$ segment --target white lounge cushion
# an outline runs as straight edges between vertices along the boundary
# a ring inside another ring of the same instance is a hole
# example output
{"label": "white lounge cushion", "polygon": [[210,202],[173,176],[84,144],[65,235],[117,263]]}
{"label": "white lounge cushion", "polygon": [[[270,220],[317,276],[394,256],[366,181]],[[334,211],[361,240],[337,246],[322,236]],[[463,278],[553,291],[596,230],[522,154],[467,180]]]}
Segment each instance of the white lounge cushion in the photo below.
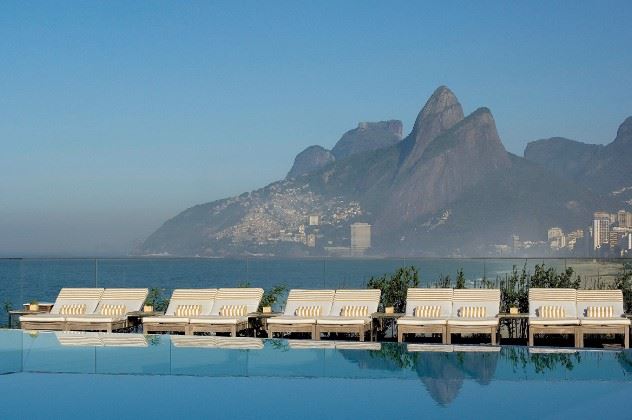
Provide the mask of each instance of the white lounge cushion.
{"label": "white lounge cushion", "polygon": [[317,324],[322,325],[363,325],[367,324],[371,322],[371,318],[367,318],[359,317],[361,318],[345,317],[328,316],[326,317],[322,317],[317,319]]}
{"label": "white lounge cushion", "polygon": [[190,324],[200,324],[231,325],[235,325],[249,321],[247,317],[233,317],[233,318],[221,316],[201,316],[203,317],[192,318],[189,320]]}
{"label": "white lounge cushion", "polygon": [[166,316],[155,316],[153,317],[146,317],[142,318],[142,323],[181,323],[185,324],[189,323],[190,317]]}
{"label": "white lounge cushion", "polygon": [[35,314],[31,315],[26,315],[20,316],[20,322],[65,322],[66,317],[62,315],[48,314]]}
{"label": "white lounge cushion", "polygon": [[306,318],[295,316],[278,316],[276,317],[272,317],[267,320],[267,324],[281,324],[285,325],[298,324],[316,324],[316,318]]}
{"label": "white lounge cushion", "polygon": [[621,318],[585,318],[581,320],[581,325],[585,325],[589,326],[593,325],[598,326],[621,325],[630,325],[631,323],[630,319],[619,317]]}
{"label": "white lounge cushion", "polygon": [[70,316],[66,317],[66,322],[79,323],[111,323],[125,320],[127,316],[123,315],[122,316],[116,315],[110,315],[90,314],[92,315],[74,316]]}
{"label": "white lounge cushion", "polygon": [[579,325],[580,321],[576,318],[565,318],[551,319],[547,319],[536,317],[529,317],[529,324],[534,325],[557,325],[561,326],[566,325]]}
{"label": "white lounge cushion", "polygon": [[422,318],[414,316],[405,316],[397,319],[397,325],[413,325],[417,326],[430,325],[444,325],[447,323],[447,319],[431,318]]}
{"label": "white lounge cushion", "polygon": [[463,318],[455,318],[447,320],[447,325],[462,326],[496,326],[499,322],[498,318],[469,318],[471,319]]}

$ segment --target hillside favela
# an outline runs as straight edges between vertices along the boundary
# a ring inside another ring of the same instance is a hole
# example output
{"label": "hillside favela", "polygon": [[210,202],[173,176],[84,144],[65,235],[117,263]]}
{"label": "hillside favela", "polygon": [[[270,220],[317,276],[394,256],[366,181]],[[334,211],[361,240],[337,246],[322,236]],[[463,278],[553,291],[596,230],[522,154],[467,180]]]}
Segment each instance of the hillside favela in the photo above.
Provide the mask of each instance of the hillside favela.
{"label": "hillside favela", "polygon": [[2,1],[0,7],[0,270],[0,419],[380,419],[561,419],[632,418],[632,50],[632,3],[628,0],[558,2],[303,0],[78,1]]}

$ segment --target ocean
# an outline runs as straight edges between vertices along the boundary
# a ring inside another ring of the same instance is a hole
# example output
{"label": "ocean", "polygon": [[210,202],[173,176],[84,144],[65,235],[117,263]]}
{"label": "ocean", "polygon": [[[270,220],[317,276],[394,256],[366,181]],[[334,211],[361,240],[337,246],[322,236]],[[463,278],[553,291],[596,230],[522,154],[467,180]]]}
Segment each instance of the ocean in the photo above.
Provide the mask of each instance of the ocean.
{"label": "ocean", "polygon": [[572,266],[590,286],[592,282],[612,279],[620,269],[624,260],[562,259],[481,259],[426,258],[422,259],[380,258],[353,259],[319,258],[291,259],[259,258],[229,259],[190,258],[86,258],[63,259],[17,258],[13,259],[0,259],[0,303],[4,308],[0,314],[0,322],[5,326],[7,318],[6,307],[19,308],[24,303],[34,300],[53,303],[61,287],[144,287],[161,289],[167,298],[174,288],[235,287],[246,284],[267,289],[282,283],[289,288],[347,288],[364,287],[371,277],[390,273],[403,266],[415,266],[419,270],[421,286],[431,286],[441,277],[448,274],[454,282],[457,271],[462,268],[469,284],[474,285],[483,278],[493,280],[510,272],[515,265],[519,270],[526,264],[531,273],[535,265],[544,263],[559,270]]}

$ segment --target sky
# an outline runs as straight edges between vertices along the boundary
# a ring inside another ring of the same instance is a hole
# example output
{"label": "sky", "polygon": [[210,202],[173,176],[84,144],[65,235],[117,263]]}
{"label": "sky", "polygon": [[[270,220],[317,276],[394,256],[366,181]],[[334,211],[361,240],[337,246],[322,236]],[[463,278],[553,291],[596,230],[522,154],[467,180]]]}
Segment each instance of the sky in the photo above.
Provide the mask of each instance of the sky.
{"label": "sky", "polygon": [[284,177],[298,152],[315,143],[331,148],[343,133],[363,121],[402,119],[406,133],[426,100],[439,85],[448,85],[458,97],[466,114],[481,106],[490,107],[506,149],[521,156],[527,141],[558,135],[594,144],[613,141],[618,125],[632,113],[632,4],[628,1],[519,2],[239,1],[164,2],[160,1],[25,2],[4,0],[0,8],[0,256],[124,255],[167,220],[190,206],[253,190]]}

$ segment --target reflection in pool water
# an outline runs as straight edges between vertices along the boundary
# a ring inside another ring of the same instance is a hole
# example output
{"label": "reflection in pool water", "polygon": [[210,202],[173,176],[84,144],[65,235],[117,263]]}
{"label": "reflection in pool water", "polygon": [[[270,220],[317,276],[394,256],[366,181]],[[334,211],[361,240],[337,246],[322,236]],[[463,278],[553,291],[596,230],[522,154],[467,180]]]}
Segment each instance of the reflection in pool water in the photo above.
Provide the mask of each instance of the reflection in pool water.
{"label": "reflection in pool water", "polygon": [[[45,374],[61,374],[74,373],[92,375],[136,375],[150,382],[156,375],[205,378],[204,386],[213,387],[222,378],[242,378],[296,386],[296,380],[313,379],[352,384],[345,391],[350,392],[366,381],[381,387],[380,394],[404,390],[415,398],[431,398],[438,408],[456,407],[474,391],[486,393],[485,389],[511,388],[507,383],[514,383],[521,388],[535,389],[562,383],[564,389],[587,387],[594,391],[605,385],[632,389],[632,353],[628,351],[577,351],[566,349],[529,349],[525,347],[421,346],[392,343],[362,343],[323,341],[263,340],[255,338],[164,336],[148,336],[132,334],[25,332],[13,330],[0,332],[0,372],[5,374],[0,385],[9,386],[12,378],[34,374],[39,378],[46,378]],[[421,396],[416,384],[421,384],[427,396]],[[512,398],[525,398],[524,392]],[[383,387],[387,382],[392,389]]]}

